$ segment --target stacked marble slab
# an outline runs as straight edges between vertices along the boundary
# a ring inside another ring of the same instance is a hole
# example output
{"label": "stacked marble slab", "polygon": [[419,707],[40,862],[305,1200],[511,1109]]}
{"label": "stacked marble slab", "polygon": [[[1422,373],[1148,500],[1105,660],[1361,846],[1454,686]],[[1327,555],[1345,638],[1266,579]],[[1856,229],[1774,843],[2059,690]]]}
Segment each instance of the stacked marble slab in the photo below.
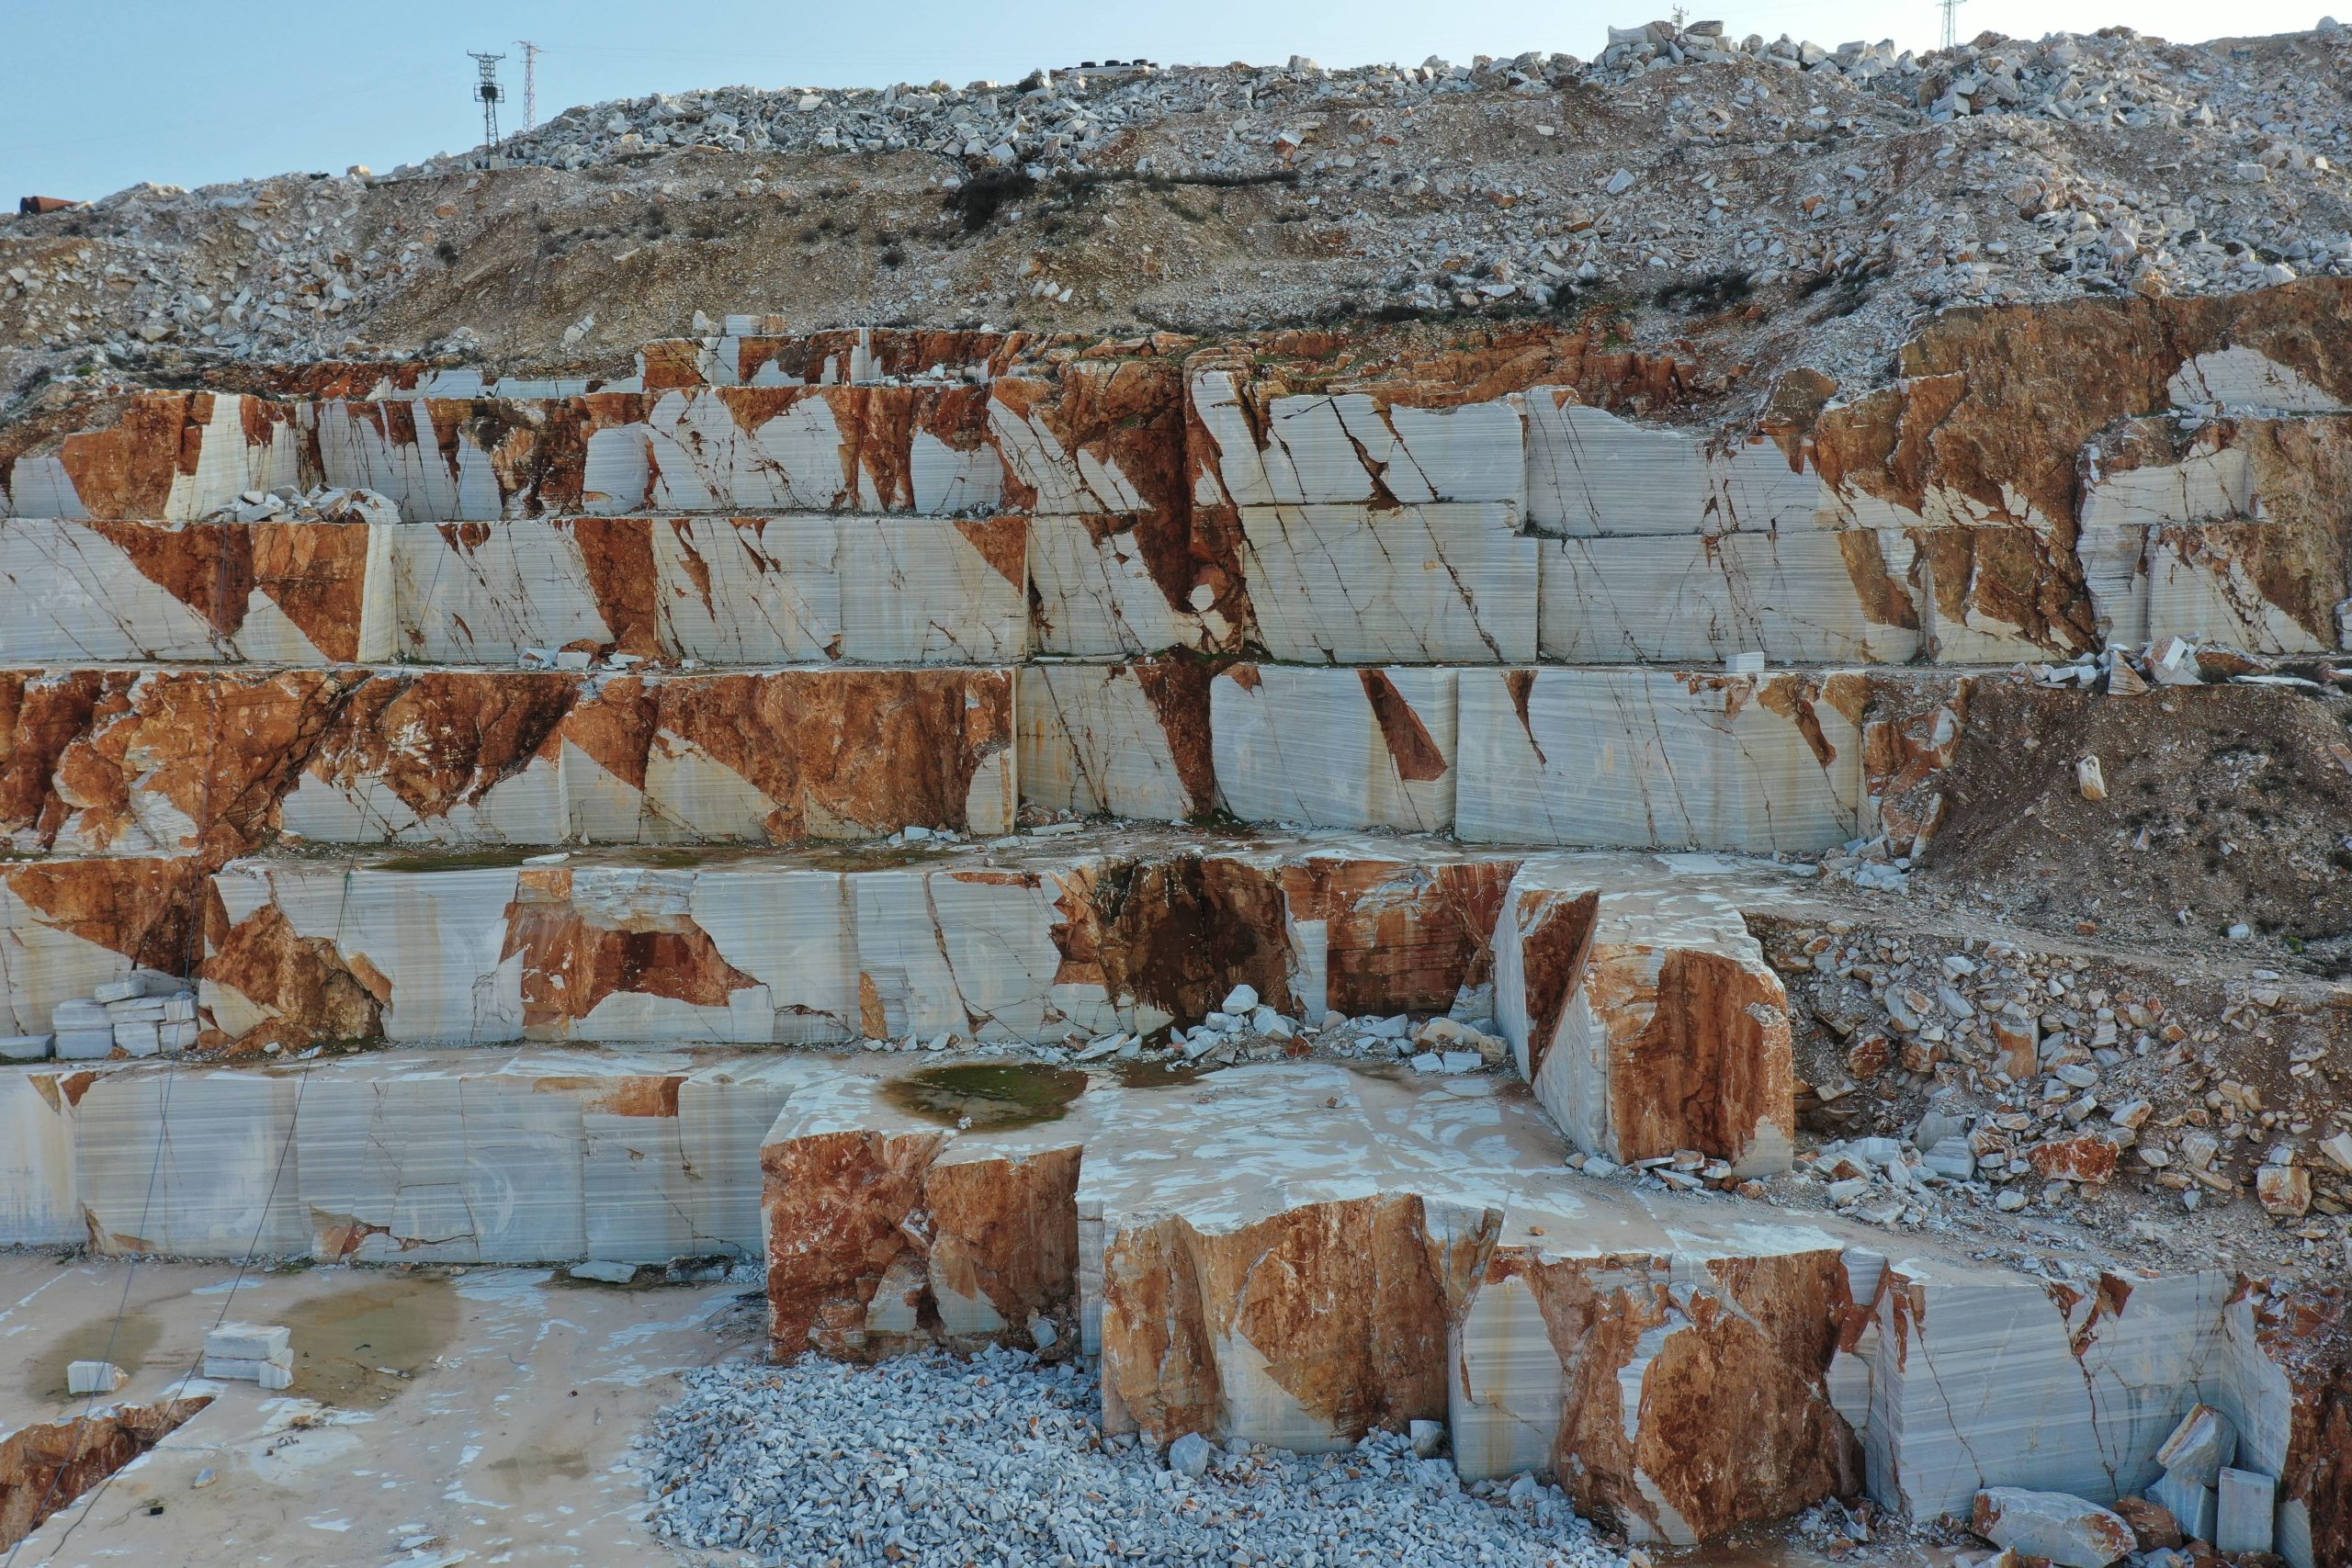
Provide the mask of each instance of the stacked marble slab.
{"label": "stacked marble slab", "polygon": [[[1592,1182],[1556,1168],[1552,1126],[1492,1078],[1444,1080],[1300,1064],[1240,1068],[1193,1083],[1094,1077],[1059,1115],[1022,1127],[963,1130],[903,1108],[888,1067],[832,1077],[792,1096],[764,1147],[772,1328],[777,1354],[882,1355],[912,1344],[1029,1340],[1039,1319],[1075,1325],[1102,1369],[1105,1427],[1166,1440],[1190,1431],[1311,1450],[1342,1447],[1370,1427],[1442,1418],[1465,1478],[1544,1472],[1635,1539],[1685,1544],[1859,1488],[1920,1518],[1966,1507],[1983,1485],[2051,1485],[2105,1502],[2145,1485],[2178,1418],[2201,1399],[2271,1426],[2274,1464],[2323,1440],[2284,1426],[2286,1348],[2250,1316],[2240,1283],[2222,1275],[2110,1276],[2080,1289],[1919,1250],[1889,1258],[1883,1235]],[[2280,1514],[2289,1561],[2312,1562],[2308,1525],[2290,1504]]]}

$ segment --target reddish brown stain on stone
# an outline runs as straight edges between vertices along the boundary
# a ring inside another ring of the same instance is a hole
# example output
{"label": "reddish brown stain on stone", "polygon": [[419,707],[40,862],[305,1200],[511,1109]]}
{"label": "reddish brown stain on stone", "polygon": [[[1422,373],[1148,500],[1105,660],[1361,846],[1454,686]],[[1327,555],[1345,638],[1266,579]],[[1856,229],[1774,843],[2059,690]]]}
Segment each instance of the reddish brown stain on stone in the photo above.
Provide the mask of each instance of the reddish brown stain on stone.
{"label": "reddish brown stain on stone", "polygon": [[1015,515],[1001,515],[984,520],[956,520],[956,526],[964,538],[997,573],[1016,589],[1026,592],[1028,519]]}
{"label": "reddish brown stain on stone", "polygon": [[349,962],[331,939],[300,937],[276,905],[266,905],[232,925],[215,889],[206,900],[207,952],[198,977],[232,991],[275,1016],[233,1039],[212,1030],[205,1043],[223,1043],[235,1052],[257,1051],[271,1043],[296,1050],[322,1041],[379,1041],[382,1010],[392,1002],[391,987],[379,970]]}
{"label": "reddish brown stain on stone", "polygon": [[1408,782],[1430,782],[1442,777],[1451,766],[1423,722],[1386,673],[1369,669],[1359,671],[1359,677],[1383,736],[1385,747],[1400,779]]}
{"label": "reddish brown stain on stone", "polygon": [[317,748],[309,770],[323,782],[345,790],[379,782],[421,818],[442,817],[459,805],[478,802],[496,784],[520,773],[536,760],[553,758],[558,730],[578,698],[579,680],[559,672],[440,671],[412,674],[378,673],[358,685]]}
{"label": "reddish brown stain on stone", "polygon": [[[578,517],[565,524],[580,551],[587,581],[609,637],[605,649],[650,659],[662,655],[658,595],[659,589],[652,541],[653,521],[640,517]],[[707,569],[700,579],[707,605],[709,596]]]}
{"label": "reddish brown stain on stone", "polygon": [[1534,1081],[1556,1036],[1568,1002],[1581,982],[1589,954],[1599,902],[1598,891],[1567,892],[1532,891],[1521,894],[1512,916],[1518,924],[1524,1004],[1528,1021],[1528,1079]]}

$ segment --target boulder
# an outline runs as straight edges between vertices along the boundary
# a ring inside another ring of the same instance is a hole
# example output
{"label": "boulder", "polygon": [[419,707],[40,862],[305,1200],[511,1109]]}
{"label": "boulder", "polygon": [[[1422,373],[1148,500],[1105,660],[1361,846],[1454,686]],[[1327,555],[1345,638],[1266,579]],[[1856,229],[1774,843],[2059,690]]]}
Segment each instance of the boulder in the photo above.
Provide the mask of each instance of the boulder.
{"label": "boulder", "polygon": [[2137,1548],[2133,1528],[2116,1513],[2068,1494],[1996,1486],[1977,1493],[1970,1528],[1993,1544],[2029,1556],[2044,1558],[2058,1568],[2106,1568]]}

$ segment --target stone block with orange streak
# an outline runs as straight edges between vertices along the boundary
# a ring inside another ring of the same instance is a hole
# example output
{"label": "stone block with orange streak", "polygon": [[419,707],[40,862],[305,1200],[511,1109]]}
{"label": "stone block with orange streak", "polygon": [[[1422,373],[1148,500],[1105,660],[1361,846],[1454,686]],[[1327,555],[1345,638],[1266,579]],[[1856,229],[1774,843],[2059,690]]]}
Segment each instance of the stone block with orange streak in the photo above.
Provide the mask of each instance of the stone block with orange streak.
{"label": "stone block with orange streak", "polygon": [[605,677],[511,671],[381,671],[359,683],[302,761],[281,813],[285,829],[322,842],[782,842],[886,836],[908,825],[993,834],[1010,827],[1015,807],[1012,738],[1012,673],[1001,669],[840,670]]}
{"label": "stone block with orange streak", "polygon": [[1868,690],[1858,675],[1836,672],[1773,672],[1759,676],[1635,670],[1538,668],[1459,672],[1456,831],[1464,840],[1494,843],[1689,848],[1764,852],[1826,850],[1868,831],[1860,742]]}
{"label": "stone block with orange streak", "polygon": [[[1101,1357],[1106,1428],[1167,1440],[1190,1431],[1316,1451],[1345,1448],[1372,1427],[1448,1419],[1465,1479],[1535,1471],[1578,1488],[1580,1503],[1640,1538],[1688,1542],[1852,1488],[1855,1442],[1826,1383],[1849,1295],[1841,1239],[1807,1225],[1726,1227],[1703,1205],[1583,1182],[1560,1168],[1557,1136],[1530,1103],[1489,1079],[1410,1080],[1306,1063],[1238,1069],[1198,1081],[1073,1075],[1022,1126],[958,1125],[957,1102],[928,1086],[940,1076],[893,1064],[793,1098],[764,1151],[775,1353],[864,1354],[986,1335],[1022,1337],[1026,1315],[1077,1313],[1081,1348]],[[1722,1422],[1720,1398],[1736,1386],[1743,1422]],[[976,1189],[947,1195],[945,1172]]]}
{"label": "stone block with orange streak", "polygon": [[209,1043],[238,1049],[322,1040],[470,1041],[620,1038],[759,1044],[910,1037],[1050,1042],[1198,1021],[1244,982],[1289,1016],[1447,1012],[1483,1017],[1491,995],[1489,941],[1516,858],[1451,850],[1406,854],[1387,841],[1341,837],[1216,841],[1131,833],[992,848],[979,844],[881,856],[709,850],[681,864],[644,865],[616,852],[576,852],[560,863],[518,864],[523,855],[377,857],[239,860],[212,878],[200,998]]}
{"label": "stone block with orange streak", "polygon": [[306,665],[385,659],[394,652],[390,568],[393,527],[353,523],[210,524],[0,519],[0,578],[9,588],[11,611],[0,627],[0,658],[31,660],[152,660],[253,662]]}
{"label": "stone block with orange streak", "polygon": [[1785,1169],[1792,1154],[1795,1122],[1792,1033],[1787,996],[1741,913],[1796,890],[1706,866],[1702,857],[1657,857],[1651,880],[1609,875],[1586,856],[1533,858],[1519,871],[1502,902],[1495,934],[1496,1019],[1536,1098],[1582,1151],[1622,1163],[1691,1149],[1727,1161],[1742,1175]]}
{"label": "stone block with orange streak", "polygon": [[1210,717],[1218,792],[1227,810],[1247,820],[1293,823],[1314,827],[1444,832],[1453,825],[1455,792],[1456,671],[1405,665],[1351,670],[1304,668],[1274,664],[1239,664],[1219,671],[1210,685]]}
{"label": "stone block with orange streak", "polygon": [[139,391],[79,411],[87,426],[20,446],[0,444],[0,514],[15,518],[192,520],[228,504],[243,491],[303,483],[314,461],[299,405],[254,397],[208,392]]}
{"label": "stone block with orange streak", "polygon": [[[1017,1066],[950,1068],[886,1086],[880,1074],[844,1070],[792,1096],[762,1149],[772,1348],[780,1359],[816,1349],[833,1356],[864,1359],[936,1343],[966,1348],[992,1340],[1032,1347],[1034,1319],[1057,1320],[1060,1337],[1072,1333],[1079,1239],[1076,1191],[1081,1149],[1056,1099],[1083,1088],[1084,1074]],[[1018,1091],[1042,1102],[1035,1125],[1009,1101],[959,1097],[957,1073],[1035,1078]],[[966,1138],[954,1130],[976,1112],[981,1130]],[[1011,1125],[989,1124],[1001,1112]]]}
{"label": "stone block with orange streak", "polygon": [[1019,660],[1028,651],[1027,520],[1018,516],[952,520],[804,514],[775,516],[578,517],[398,529],[392,534],[398,648],[411,657],[437,661],[512,661],[526,649],[568,649],[730,666],[779,663],[984,664]]}

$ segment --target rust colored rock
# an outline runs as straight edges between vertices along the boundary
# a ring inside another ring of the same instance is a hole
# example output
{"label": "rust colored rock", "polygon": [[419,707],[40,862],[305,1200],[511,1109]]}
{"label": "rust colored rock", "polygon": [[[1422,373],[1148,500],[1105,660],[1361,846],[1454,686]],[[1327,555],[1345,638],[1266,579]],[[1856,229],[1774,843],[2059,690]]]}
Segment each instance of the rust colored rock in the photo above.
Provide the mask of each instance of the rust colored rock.
{"label": "rust colored rock", "polygon": [[0,743],[0,818],[20,842],[91,851],[200,850],[215,861],[244,852],[275,832],[278,804],[319,737],[325,732],[356,678],[341,672],[314,670],[279,672],[85,670],[0,672],[0,722],[10,733]]}
{"label": "rust colored rock", "polygon": [[2112,1505],[2111,1511],[2124,1519],[2132,1530],[2138,1551],[2148,1551],[2180,1547],[2184,1542],[2178,1522],[2168,1508],[2145,1498],[2133,1496],[2121,1498]]}
{"label": "rust colored rock", "polygon": [[758,983],[726,962],[708,934],[694,923],[682,900],[643,898],[636,908],[614,908],[612,900],[596,900],[593,912],[575,897],[574,873],[560,867],[527,867],[521,874],[515,900],[508,914],[502,961],[519,958],[526,1029],[587,1020],[605,998],[625,994],[659,997],[707,1008],[725,1009],[731,994]]}
{"label": "rust colored rock", "polygon": [[322,781],[347,790],[365,781],[380,784],[420,818],[443,817],[458,805],[474,802],[536,760],[554,760],[557,729],[578,698],[581,682],[569,674],[526,671],[426,671],[376,674],[358,686],[311,757],[307,771]]}
{"label": "rust colored rock", "polygon": [[1283,925],[1285,909],[1282,886],[1271,872],[1238,860],[1213,856],[1184,856],[1148,862],[1113,863],[1082,886],[1086,898],[1066,900],[1055,941],[1063,956],[1060,979],[1099,982],[1114,998],[1144,1001],[1169,1013],[1182,1026],[1199,1022],[1236,985],[1249,984],[1275,1010],[1295,1016]]}
{"label": "rust colored rock", "polygon": [[1026,1344],[1031,1315],[1069,1316],[1076,1280],[1078,1149],[1046,1144],[1013,1156],[954,1159],[954,1139],[941,1131],[821,1131],[768,1144],[763,1153],[772,1346],[785,1359],[812,1347],[833,1356],[864,1359],[936,1341],[968,1346],[1001,1337]]}
{"label": "rust colored rock", "polygon": [[1505,1250],[1488,1267],[1489,1280],[1521,1278],[1532,1292],[1566,1377],[1554,1465],[1580,1509],[1611,1519],[1635,1538],[1685,1543],[1710,1538],[1744,1522],[1780,1517],[1859,1485],[1860,1456],[1853,1435],[1832,1405],[1823,1380],[1837,1346],[1841,1310],[1849,1303],[1841,1256],[1835,1250],[1714,1261],[1692,1289],[1679,1288],[1665,1258],[1608,1257],[1543,1262]]}
{"label": "rust colored rock", "polygon": [[110,856],[21,862],[0,868],[9,893],[25,904],[40,922],[128,958],[133,964],[172,975],[188,975],[197,958],[198,909],[202,867],[195,858]]}
{"label": "rust colored rock", "polygon": [[1475,987],[1491,979],[1491,933],[1518,863],[1501,859],[1415,868],[1407,863],[1332,859],[1285,866],[1282,881],[1291,919],[1325,921],[1328,943],[1325,1009],[1354,1016],[1447,1011],[1465,987]]}
{"label": "rust colored rock", "polygon": [[0,1551],[12,1551],[46,1519],[64,1509],[152,1448],[212,1402],[209,1397],[192,1397],[144,1404],[111,1405],[103,1410],[72,1418],[27,1426],[0,1438]]}
{"label": "rust colored rock", "polygon": [[[1163,1441],[1189,1431],[1222,1435],[1234,1416],[1229,1401],[1252,1401],[1261,1420],[1290,1401],[1301,1413],[1291,1419],[1306,1447],[1325,1431],[1351,1434],[1442,1416],[1447,1407],[1446,1359],[1449,1326],[1492,1236],[1476,1233],[1435,1240],[1418,1197],[1385,1195],[1293,1209],[1242,1227],[1207,1233],[1177,1217],[1124,1230],[1104,1256],[1102,1317],[1107,1403]],[[1205,1347],[1236,1340],[1254,1351],[1250,1365],[1278,1393],[1225,1385]]]}
{"label": "rust colored rock", "polygon": [[2073,1137],[2045,1141],[2026,1150],[2027,1157],[2036,1171],[2047,1179],[2089,1183],[2107,1181],[2115,1172],[2121,1150],[2114,1141],[2100,1134],[2087,1134]]}
{"label": "rust colored rock", "polygon": [[263,907],[242,921],[231,922],[216,891],[206,901],[206,953],[197,977],[233,992],[254,1016],[220,1017],[227,998],[217,1001],[198,1043],[251,1054],[273,1044],[294,1051],[322,1042],[372,1043],[380,1040],[382,1010],[392,998],[390,983],[361,955],[345,956],[331,940],[300,937],[275,907]]}

